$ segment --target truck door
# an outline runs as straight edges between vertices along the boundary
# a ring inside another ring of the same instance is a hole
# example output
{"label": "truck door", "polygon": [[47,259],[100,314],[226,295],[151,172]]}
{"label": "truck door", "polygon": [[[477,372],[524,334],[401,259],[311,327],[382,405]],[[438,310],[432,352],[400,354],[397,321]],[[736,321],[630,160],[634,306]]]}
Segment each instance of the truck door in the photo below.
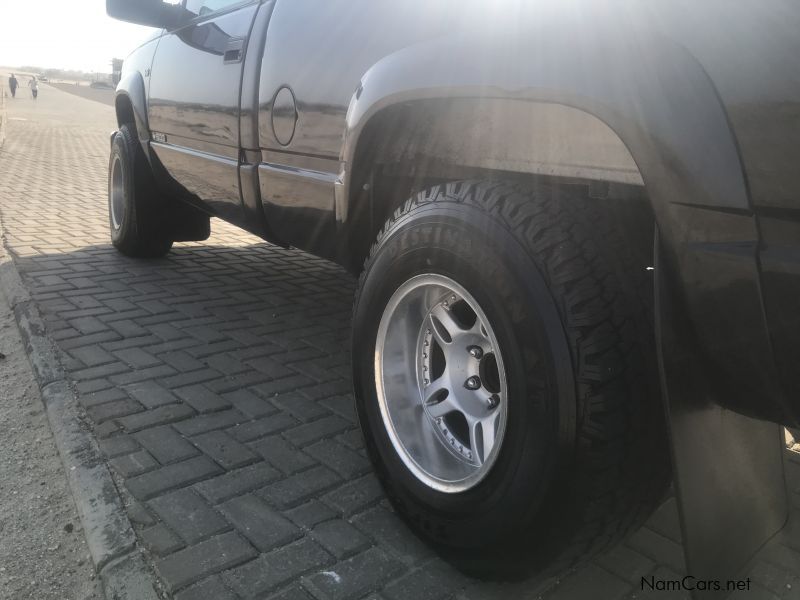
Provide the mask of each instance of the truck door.
{"label": "truck door", "polygon": [[243,223],[243,211],[238,180],[240,96],[243,61],[251,26],[259,4],[258,0],[184,0],[181,25],[162,38],[153,63],[150,80],[149,118],[152,148],[160,161],[175,180],[216,215],[233,223]]}

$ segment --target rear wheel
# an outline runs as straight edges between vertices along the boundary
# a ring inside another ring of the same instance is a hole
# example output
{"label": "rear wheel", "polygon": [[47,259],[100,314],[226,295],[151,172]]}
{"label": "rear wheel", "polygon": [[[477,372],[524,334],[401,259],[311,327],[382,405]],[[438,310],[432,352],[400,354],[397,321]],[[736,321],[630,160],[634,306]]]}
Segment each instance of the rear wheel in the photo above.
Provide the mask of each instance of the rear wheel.
{"label": "rear wheel", "polygon": [[158,197],[148,164],[130,125],[123,124],[113,139],[109,167],[109,219],[112,243],[123,254],[133,257],[151,258],[165,255],[171,248],[173,241],[170,235],[163,206],[159,206]]}
{"label": "rear wheel", "polygon": [[461,182],[432,188],[410,199],[385,226],[365,266],[354,310],[353,365],[358,414],[372,460],[392,502],[415,531],[444,550],[464,568],[483,575],[516,576],[545,566],[564,567],[612,542],[645,519],[662,496],[669,473],[656,367],[650,306],[652,282],[646,269],[653,250],[626,236],[618,212],[553,186],[529,191],[507,183]]}

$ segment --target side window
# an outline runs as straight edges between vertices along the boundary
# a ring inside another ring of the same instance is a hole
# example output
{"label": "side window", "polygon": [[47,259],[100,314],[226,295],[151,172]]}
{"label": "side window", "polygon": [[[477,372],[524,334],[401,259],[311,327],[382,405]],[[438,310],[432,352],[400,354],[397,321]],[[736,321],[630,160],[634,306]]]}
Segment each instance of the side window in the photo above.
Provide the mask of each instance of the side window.
{"label": "side window", "polygon": [[237,4],[243,4],[247,2],[244,0],[186,0],[185,9],[187,12],[194,16],[203,16],[211,13],[216,12]]}

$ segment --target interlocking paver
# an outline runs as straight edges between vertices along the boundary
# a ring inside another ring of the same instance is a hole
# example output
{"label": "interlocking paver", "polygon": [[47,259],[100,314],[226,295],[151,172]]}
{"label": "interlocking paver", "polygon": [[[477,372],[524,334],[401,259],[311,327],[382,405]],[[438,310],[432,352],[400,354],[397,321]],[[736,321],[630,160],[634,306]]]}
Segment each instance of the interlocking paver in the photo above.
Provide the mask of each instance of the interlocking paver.
{"label": "interlocking paver", "polygon": [[246,598],[260,597],[286,583],[306,573],[317,569],[333,562],[333,558],[320,546],[308,537],[304,537],[296,542],[260,556],[259,558],[226,573],[223,577],[227,584],[236,592]]}
{"label": "interlocking paver", "polygon": [[301,533],[299,529],[288,520],[267,505],[261,499],[251,494],[232,498],[220,506],[220,510],[225,514],[233,525],[255,546],[261,551],[265,552],[286,544],[299,537]]}
{"label": "interlocking paver", "polygon": [[[275,247],[214,219],[209,241],[178,244],[166,258],[148,262],[121,257],[110,245],[106,202],[109,131],[115,127],[114,109],[48,88],[37,101],[36,113],[17,102],[9,108],[26,120],[9,121],[7,141],[0,151],[0,213],[8,247],[60,350],[100,447],[135,500],[127,509],[145,547],[149,548],[165,588],[182,600],[197,598],[261,597],[296,600],[367,597],[386,600],[409,597],[459,599],[533,598],[546,593],[552,582],[535,578],[521,584],[479,583],[454,573],[393,514],[367,461],[357,423],[350,383],[349,326],[354,280],[337,266],[298,251]],[[556,588],[551,597],[588,593],[599,600],[641,593],[636,586],[642,575],[684,573],[675,502],[669,502],[627,542],[599,556]],[[800,570],[800,514],[780,541],[767,549],[751,597],[776,598]],[[800,505],[800,463],[796,456],[787,467],[795,506]]]}
{"label": "interlocking paver", "polygon": [[352,525],[341,519],[334,519],[319,524],[311,531],[311,536],[336,558],[341,559],[367,548],[373,543]]}
{"label": "interlocking paver", "polygon": [[171,591],[195,582],[207,576],[233,567],[254,557],[257,553],[250,545],[235,532],[228,532],[177,552],[163,559],[156,561],[156,568]]}
{"label": "interlocking paver", "polygon": [[205,497],[209,502],[216,504],[231,498],[251,491],[279,478],[280,474],[275,469],[263,463],[259,463],[240,469],[228,472],[198,484],[195,487],[199,493]]}
{"label": "interlocking paver", "polygon": [[220,533],[230,528],[229,524],[201,498],[196,493],[189,489],[183,489],[157,497],[149,502],[150,508],[167,526],[188,544],[193,544],[213,535]]}
{"label": "interlocking paver", "polygon": [[212,431],[192,437],[192,443],[226,470],[232,470],[249,464],[258,460],[258,456],[243,444],[234,439],[223,431]]}
{"label": "interlocking paver", "polygon": [[359,598],[368,592],[376,590],[384,583],[403,570],[403,565],[379,548],[373,548],[339,563],[333,568],[319,572],[307,578],[308,586],[331,600],[347,600],[351,598]]}

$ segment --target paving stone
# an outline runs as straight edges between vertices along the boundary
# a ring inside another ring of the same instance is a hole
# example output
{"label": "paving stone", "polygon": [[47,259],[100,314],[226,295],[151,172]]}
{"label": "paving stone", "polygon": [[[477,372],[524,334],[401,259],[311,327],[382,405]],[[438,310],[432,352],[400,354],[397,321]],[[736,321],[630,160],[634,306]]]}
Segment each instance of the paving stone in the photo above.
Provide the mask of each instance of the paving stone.
{"label": "paving stone", "polygon": [[117,351],[114,354],[118,359],[132,367],[139,369],[153,366],[161,364],[160,360],[138,347],[134,347]]}
{"label": "paving stone", "polygon": [[376,590],[384,583],[403,570],[403,565],[379,548],[371,548],[326,570],[304,578],[302,583],[314,592],[321,594],[324,598],[334,600],[347,600],[360,597],[369,592]]}
{"label": "paving stone", "polygon": [[366,535],[377,541],[384,548],[389,549],[405,563],[409,565],[417,564],[433,555],[433,551],[410,531],[395,514],[382,507],[378,506],[353,517],[352,523]]}
{"label": "paving stone", "polygon": [[219,576],[215,575],[197,583],[189,587],[175,595],[175,600],[237,600],[237,596],[225,586]]}
{"label": "paving stone", "polygon": [[184,547],[184,542],[163,524],[159,523],[140,532],[140,536],[147,549],[159,556],[163,556],[177,551]]}
{"label": "paving stone", "polygon": [[259,463],[236,470],[231,471],[195,485],[194,488],[212,504],[217,504],[235,496],[254,490],[276,479],[280,476],[279,472],[264,463]]}
{"label": "paving stone", "polygon": [[383,491],[375,476],[371,474],[341,486],[321,497],[323,501],[341,514],[348,516],[361,511],[375,504],[384,497]]}
{"label": "paving stone", "polygon": [[642,527],[628,538],[626,545],[655,561],[664,565],[679,573],[686,573],[685,561],[682,547],[676,543],[646,527]]}
{"label": "paving stone", "polygon": [[132,524],[140,526],[150,526],[155,524],[156,522],[154,518],[141,502],[133,500],[130,504],[126,506],[126,511]]}
{"label": "paving stone", "polygon": [[163,465],[183,460],[198,455],[199,451],[181,435],[170,426],[166,425],[146,429],[133,434],[134,438],[155,457],[157,461]]}
{"label": "paving stone", "polygon": [[115,375],[108,377],[109,381],[116,385],[123,386],[138,382],[165,376],[174,373],[174,368],[162,364],[156,366],[138,369],[134,369],[128,372]]}
{"label": "paving stone", "polygon": [[[195,371],[179,373],[173,376],[164,378],[159,382],[165,387],[171,389],[207,382],[221,377],[221,374],[211,369],[203,369]],[[192,352],[193,348],[189,348],[187,351]]]}
{"label": "paving stone", "polygon": [[369,461],[364,457],[357,453],[343,446],[337,442],[329,439],[321,441],[306,448],[306,452],[315,458],[321,463],[327,466],[339,474],[345,479],[353,479],[358,476],[367,473],[371,468]]}
{"label": "paving stone", "polygon": [[124,338],[133,338],[139,336],[146,336],[149,332],[131,320],[126,319],[110,323],[108,326]]}
{"label": "paving stone", "polygon": [[276,413],[253,421],[245,422],[230,430],[229,433],[238,440],[242,442],[247,442],[261,438],[291,428],[297,424],[296,419],[284,413]]}
{"label": "paving stone", "polygon": [[133,453],[115,458],[110,461],[110,465],[122,476],[126,478],[132,477],[146,472],[158,467],[158,464],[149,453],[144,450],[141,450]]}
{"label": "paving stone", "polygon": [[311,539],[305,537],[293,543],[263,555],[257,559],[223,574],[223,579],[230,588],[240,595],[249,598],[259,597],[285,584],[307,572],[316,570],[328,564],[333,560],[325,550]]}
{"label": "paving stone", "polygon": [[98,441],[98,446],[108,460],[109,459],[134,452],[140,448],[138,443],[131,437],[124,434]]}
{"label": "paving stone", "polygon": [[207,365],[181,350],[177,350],[179,351],[167,352],[158,356],[160,360],[172,367],[177,371],[182,372],[191,371],[204,368]]}
{"label": "paving stone", "polygon": [[112,384],[106,379],[101,377],[95,379],[85,380],[76,382],[75,387],[79,394],[86,394],[108,389],[112,388]]}
{"label": "paving stone", "polygon": [[70,326],[85,335],[106,331],[108,328],[104,323],[95,317],[91,316],[74,319],[69,322]]}
{"label": "paving stone", "polygon": [[335,519],[318,524],[311,532],[311,536],[329,552],[338,559],[345,558],[369,547],[373,543],[357,529],[347,522],[341,519]]}
{"label": "paving stone", "polygon": [[114,401],[126,400],[128,397],[120,388],[110,388],[97,391],[91,391],[87,390],[81,393],[78,397],[80,404],[86,408],[90,408],[102,404]]}
{"label": "paving stone", "polygon": [[154,408],[179,402],[179,399],[170,391],[165,389],[153,381],[141,381],[127,386],[123,389],[132,397],[148,408]]}
{"label": "paving stone", "polygon": [[293,375],[273,381],[255,386],[255,390],[261,395],[266,398],[271,398],[281,393],[288,392],[292,392],[314,383],[314,381],[306,376],[302,375]]}
{"label": "paving stone", "polygon": [[227,522],[191,489],[182,489],[155,498],[148,503],[152,511],[189,545],[194,544],[206,538],[224,531],[230,528]]}
{"label": "paving stone", "polygon": [[352,395],[349,394],[345,395],[339,395],[322,399],[318,402],[332,412],[344,418],[354,424],[357,424],[357,416],[355,408],[355,402]]}
{"label": "paving stone", "polygon": [[103,423],[94,427],[94,433],[97,438],[101,440],[105,438],[109,437],[113,435],[119,431],[119,426],[113,421],[107,421]]}
{"label": "paving stone", "polygon": [[285,474],[289,475],[311,467],[317,464],[312,458],[279,436],[271,436],[251,443],[250,448],[262,456],[265,460]]}
{"label": "paving stone", "polygon": [[329,416],[313,422],[296,427],[284,433],[287,439],[297,446],[301,446],[306,445],[323,438],[328,437],[341,432],[352,426],[351,424],[339,417],[333,416]]}
{"label": "paving stone", "polygon": [[274,396],[271,400],[276,406],[291,414],[299,420],[305,422],[327,416],[331,413],[319,402],[312,400],[298,392],[293,393],[285,393]]}
{"label": "paving stone", "polygon": [[389,600],[404,600],[412,598],[416,600],[439,600],[452,596],[454,590],[458,590],[465,587],[471,583],[470,579],[458,572],[452,567],[437,559],[415,570],[410,571],[389,585],[383,590],[382,595]]}
{"label": "paving stone", "polygon": [[227,470],[235,469],[254,462],[260,458],[246,446],[237,441],[223,431],[217,430],[198,435],[192,438],[192,443],[221,466]]}
{"label": "paving stone", "polygon": [[632,588],[631,584],[623,579],[615,576],[594,565],[590,565],[586,567],[568,575],[554,588],[546,598],[558,599],[563,598],[592,598],[597,596],[599,590],[602,590],[604,600],[616,600],[624,597]]}
{"label": "paving stone", "polygon": [[227,518],[237,529],[243,535],[257,548],[262,552],[266,552],[290,542],[301,535],[301,530],[267,505],[259,498],[250,494],[231,499],[220,506],[220,509]]}
{"label": "paving stone", "polygon": [[237,411],[233,410],[226,411],[197,416],[187,420],[175,424],[175,428],[181,433],[186,436],[194,436],[209,431],[233,426],[243,422],[247,419]]}
{"label": "paving stone", "polygon": [[285,479],[270,484],[259,490],[258,494],[263,497],[271,504],[281,509],[289,508],[303,502],[333,486],[340,481],[339,476],[325,467],[315,467],[309,470],[293,475]]}
{"label": "paving stone", "polygon": [[310,529],[319,523],[335,518],[338,515],[326,505],[316,499],[312,499],[292,509],[288,510],[285,514],[295,523],[305,529]]}
{"label": "paving stone", "polygon": [[251,392],[245,389],[241,389],[221,395],[225,401],[229,402],[241,412],[252,419],[257,419],[264,416],[274,414],[277,410],[274,405]]}
{"label": "paving stone", "polygon": [[87,367],[92,367],[101,365],[116,361],[115,357],[98,346],[87,346],[72,350],[70,353],[73,357],[80,361]]}
{"label": "paving stone", "polygon": [[220,473],[221,469],[214,463],[204,456],[200,456],[185,461],[162,467],[139,476],[131,478],[126,481],[126,486],[133,496],[140,500],[146,500],[172,489],[192,484]]}
{"label": "paving stone", "polygon": [[219,411],[231,407],[230,403],[220,396],[201,385],[194,385],[176,389],[175,394],[195,409],[199,413],[206,413]]}
{"label": "paving stone", "polygon": [[267,600],[315,600],[303,588],[298,585],[293,585],[287,589],[267,597]]}
{"label": "paving stone", "polygon": [[144,407],[132,400],[128,399],[109,402],[91,407],[87,411],[94,422],[99,424],[105,421],[134,414],[144,410]]}
{"label": "paving stone", "polygon": [[236,532],[228,532],[182,550],[156,562],[156,568],[166,584],[169,591],[174,591],[213,574],[243,563],[256,556],[257,552],[242,538]]}
{"label": "paving stone", "polygon": [[657,508],[648,520],[648,527],[663,536],[679,544],[682,540],[681,529],[675,497],[671,497]]}
{"label": "paving stone", "polygon": [[643,576],[652,571],[655,566],[655,562],[649,558],[637,552],[622,544],[617,544],[611,549],[604,552],[595,558],[593,562],[611,573],[623,578],[632,583],[638,583]]}
{"label": "paving stone", "polygon": [[167,405],[118,419],[119,423],[129,432],[134,432],[153,426],[172,423],[191,417],[196,413],[189,406],[181,404],[174,405]]}

